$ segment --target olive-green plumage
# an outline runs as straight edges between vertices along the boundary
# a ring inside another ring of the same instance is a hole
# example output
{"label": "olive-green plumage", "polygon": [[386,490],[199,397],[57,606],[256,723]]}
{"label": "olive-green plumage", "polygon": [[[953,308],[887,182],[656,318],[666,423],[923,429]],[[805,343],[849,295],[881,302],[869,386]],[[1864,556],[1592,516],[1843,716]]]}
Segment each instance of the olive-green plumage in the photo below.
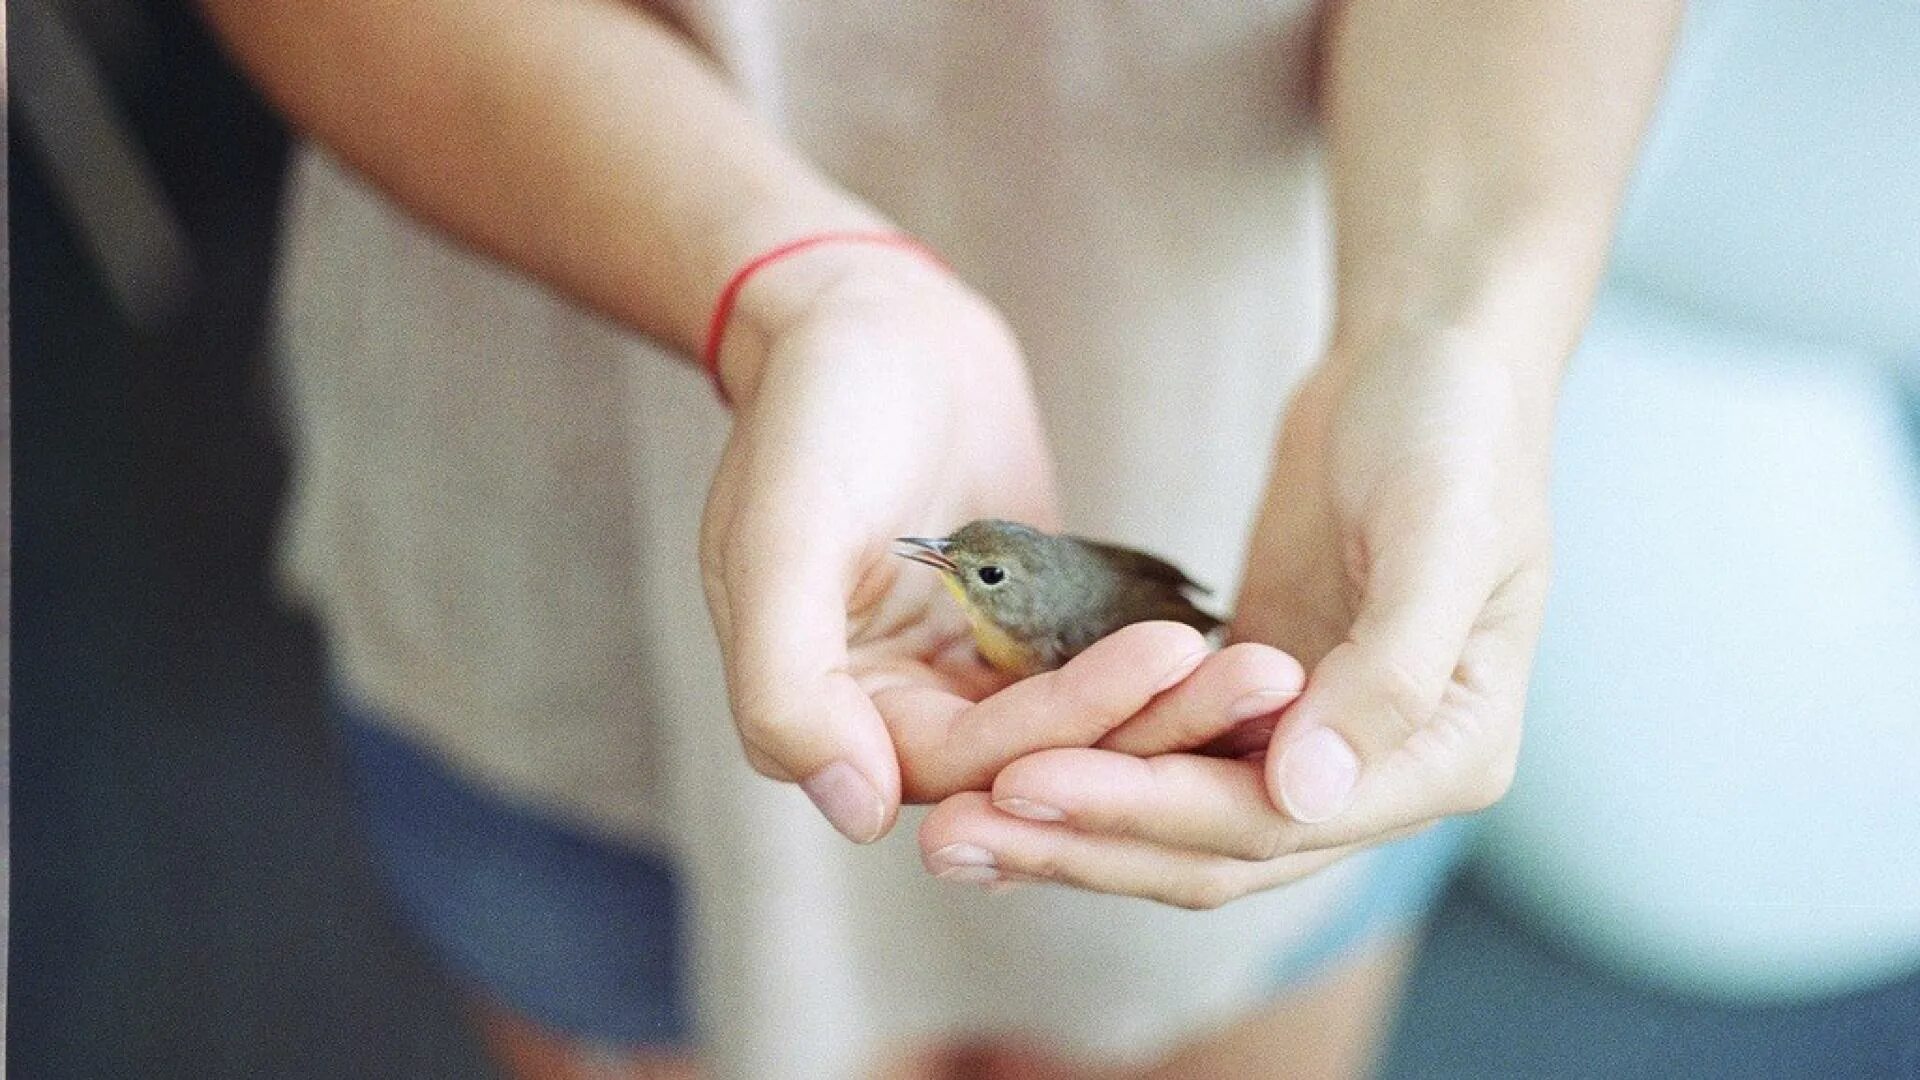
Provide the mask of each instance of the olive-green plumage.
{"label": "olive-green plumage", "polygon": [[896,554],[935,568],[969,617],[982,655],[996,668],[1021,676],[1057,668],[1094,642],[1127,624],[1154,620],[1175,620],[1210,634],[1221,621],[1193,604],[1189,594],[1207,592],[1172,564],[1139,551],[1065,535],[1052,535],[1015,522],[979,519],[943,539],[901,538]]}

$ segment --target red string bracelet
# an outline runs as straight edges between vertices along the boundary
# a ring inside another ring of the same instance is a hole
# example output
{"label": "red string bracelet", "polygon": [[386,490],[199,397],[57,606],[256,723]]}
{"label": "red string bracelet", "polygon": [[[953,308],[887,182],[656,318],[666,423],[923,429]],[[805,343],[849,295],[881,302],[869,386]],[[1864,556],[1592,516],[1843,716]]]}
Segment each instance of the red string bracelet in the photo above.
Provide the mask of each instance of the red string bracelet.
{"label": "red string bracelet", "polygon": [[702,365],[722,403],[731,408],[732,402],[722,382],[719,369],[719,359],[725,331],[740,292],[755,273],[776,262],[821,245],[843,243],[889,246],[916,253],[943,269],[948,265],[939,254],[918,240],[904,233],[865,231],[831,231],[806,235],[779,245],[751,259],[732,275],[720,293],[710,320],[702,353]]}

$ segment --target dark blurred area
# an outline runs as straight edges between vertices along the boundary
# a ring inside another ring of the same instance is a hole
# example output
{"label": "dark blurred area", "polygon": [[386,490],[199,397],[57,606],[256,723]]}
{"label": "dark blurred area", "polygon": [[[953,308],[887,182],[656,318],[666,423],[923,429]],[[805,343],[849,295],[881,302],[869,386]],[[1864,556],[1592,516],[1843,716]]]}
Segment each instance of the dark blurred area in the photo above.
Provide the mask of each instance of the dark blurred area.
{"label": "dark blurred area", "polygon": [[[267,560],[286,463],[274,447],[267,313],[286,133],[225,62],[184,4],[37,0],[9,5],[9,40],[19,50],[63,31],[86,52],[79,78],[104,91],[117,131],[93,131],[60,101],[22,100],[21,81],[47,58],[12,64],[9,141],[15,460],[13,928],[6,1044],[11,1075],[38,1078],[470,1077],[490,1075],[452,989],[407,940],[382,899],[350,816],[337,753],[322,719],[321,663],[313,630],[272,599]],[[1920,979],[1822,1005],[1741,1010],[1683,1002],[1615,981],[1561,956],[1464,882],[1450,892],[1413,982],[1385,1072],[1394,1077],[1920,1077]],[[167,253],[180,277],[101,251],[117,224],[76,201],[71,146],[116,134],[146,163],[181,250]]]}
{"label": "dark blurred area", "polygon": [[[317,642],[310,628],[273,603],[265,569],[284,462],[272,443],[265,319],[286,133],[220,56],[187,4],[9,4],[14,86],[9,95],[15,478],[13,930],[7,1034],[10,1074],[25,1077],[470,1077],[488,1074],[449,989],[404,939],[377,897],[371,869],[351,830],[337,759],[322,722]],[[126,208],[75,205],[72,164],[48,152],[117,134],[147,161],[191,264],[189,279],[156,283],[172,295],[127,298],[115,287],[154,284],[155,268],[116,282],[93,245]],[[104,133],[70,101],[24,102],[20,80],[73,57],[23,51],[79,37],[121,127]],[[90,129],[48,132],[49,121]]]}

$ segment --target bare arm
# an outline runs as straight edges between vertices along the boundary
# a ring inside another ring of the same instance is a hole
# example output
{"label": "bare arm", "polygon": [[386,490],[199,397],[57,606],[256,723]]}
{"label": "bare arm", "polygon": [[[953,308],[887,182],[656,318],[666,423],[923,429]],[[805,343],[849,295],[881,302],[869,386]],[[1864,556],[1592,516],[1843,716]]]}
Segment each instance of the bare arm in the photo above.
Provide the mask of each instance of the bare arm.
{"label": "bare arm", "polygon": [[1440,4],[1417,0],[1349,0],[1337,3],[1329,29],[1325,103],[1337,237],[1336,351],[1368,351],[1386,338],[1449,331],[1474,335],[1478,346],[1557,365],[1576,340],[1605,259],[1615,210],[1654,102],[1683,5],[1680,0],[1501,0]]}
{"label": "bare arm", "polygon": [[[912,255],[875,246],[828,245],[757,273],[739,299],[722,363],[737,412],[708,500],[701,565],[746,756],[766,775],[799,783],[846,836],[870,841],[890,828],[903,794],[901,754],[871,687],[918,682],[916,727],[899,738],[916,798],[935,795],[927,777],[1021,749],[1015,740],[986,741],[971,758],[943,738],[976,704],[916,657],[938,612],[936,586],[893,570],[889,538],[983,515],[1054,520],[1050,466],[1018,349],[995,311],[954,278]],[[885,227],[877,214],[833,186],[759,127],[691,45],[652,16],[610,0],[202,0],[214,25],[287,115],[417,216],[665,343],[695,352],[725,279],[752,255],[816,229]],[[1082,731],[1097,726],[1031,694],[995,704],[990,732]],[[1189,641],[1149,633],[1110,657],[1108,682],[1124,688],[1148,680]]]}
{"label": "bare arm", "polygon": [[1035,755],[1000,772],[992,796],[1004,806],[1045,806],[1076,833],[943,807],[923,829],[923,844],[964,843],[993,852],[1011,873],[1050,874],[1091,889],[1152,895],[1200,907],[1294,880],[1348,854],[1500,799],[1516,767],[1528,675],[1543,608],[1548,560],[1547,461],[1558,376],[1582,326],[1602,268],[1616,206],[1660,83],[1679,0],[1461,0],[1334,0],[1323,85],[1336,235],[1335,329],[1326,357],[1294,399],[1285,421],[1236,609],[1234,636],[1280,647],[1307,665],[1305,691],[1279,714],[1263,763],[1181,755],[1172,729],[1131,728],[1128,751],[1161,755],[1141,764],[1091,750]]}
{"label": "bare arm", "polygon": [[[291,120],[418,215],[466,243],[536,276],[571,297],[683,351],[697,352],[710,308],[727,275],[752,254],[803,231],[880,225],[878,216],[821,177],[756,123],[707,61],[679,33],[635,7],[603,0],[202,0],[211,24]],[[771,275],[742,298],[741,318],[753,317],[752,304],[800,275]]]}

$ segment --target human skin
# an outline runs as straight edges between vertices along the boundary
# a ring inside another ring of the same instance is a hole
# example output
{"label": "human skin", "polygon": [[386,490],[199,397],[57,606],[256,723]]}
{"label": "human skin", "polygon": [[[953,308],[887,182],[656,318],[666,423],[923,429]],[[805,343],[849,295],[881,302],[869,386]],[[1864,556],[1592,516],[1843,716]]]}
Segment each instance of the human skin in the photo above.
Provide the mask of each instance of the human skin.
{"label": "human skin", "polygon": [[[760,772],[807,784],[845,834],[870,841],[890,827],[903,793],[923,801],[989,782],[994,768],[1033,748],[1089,743],[1153,697],[1165,672],[1201,652],[1198,638],[1159,626],[1131,632],[1078,665],[970,712],[999,683],[951,645],[960,633],[932,583],[886,554],[887,540],[939,521],[991,514],[1056,525],[1051,466],[1016,344],[995,311],[965,285],[914,254],[875,246],[837,245],[811,250],[758,273],[740,295],[720,362],[737,418],[707,514],[704,568],[742,741]],[[889,229],[891,224],[770,137],[684,37],[640,9],[603,0],[560,0],[537,6],[502,0],[205,0],[206,14],[242,62],[291,120],[420,218],[669,346],[697,354],[715,298],[734,270],[754,255],[798,235],[831,229]],[[1269,666],[1290,673],[1293,664],[1274,652]]]}
{"label": "human skin", "polygon": [[922,825],[922,851],[935,873],[956,844],[974,864],[988,858],[1001,874],[1206,908],[1293,880],[1350,853],[1495,802],[1510,784],[1548,572],[1547,458],[1557,386],[1602,271],[1615,210],[1658,88],[1681,8],[1670,0],[1601,4],[1520,0],[1438,5],[1409,0],[1350,0],[1331,9],[1322,86],[1336,238],[1335,323],[1325,357],[1288,408],[1235,610],[1234,638],[1277,646],[1308,665],[1305,691],[1277,716],[1268,753],[1229,758],[1181,752],[1227,727],[1133,721],[1093,748],[1038,752],[999,772],[992,791],[947,799]]}
{"label": "human skin", "polygon": [[[739,419],[709,514],[708,572],[744,741],[754,765],[770,775],[808,780],[836,761],[851,761],[870,797],[827,802],[843,832],[870,840],[890,824],[901,794],[925,800],[988,784],[1000,766],[1037,747],[1087,744],[1136,714],[1182,700],[1184,691],[1155,696],[1203,655],[1202,641],[1184,626],[1132,627],[1066,669],[1012,688],[973,661],[924,575],[901,575],[884,542],[949,514],[988,512],[1054,525],[1051,470],[1018,351],[996,312],[958,280],[905,251],[829,246],[769,267],[741,294],[721,364]],[[424,222],[671,347],[696,353],[716,294],[740,263],[781,241],[822,229],[889,229],[889,223],[765,135],[707,63],[674,31],[632,7],[590,0],[529,5],[513,0],[205,0],[205,14],[233,52],[291,121]],[[1297,687],[1299,666],[1270,648],[1187,680],[1214,695],[1273,673]],[[834,520],[835,534],[809,536],[821,497],[874,491],[890,517]],[[798,710],[823,683],[855,698],[852,714]],[[802,474],[750,482],[761,455],[798,466]],[[782,687],[767,656],[804,659],[796,685]],[[860,432],[849,416],[877,419],[863,442],[822,442],[822,432]],[[682,1070],[686,1061],[655,1054],[635,1068]],[[856,656],[870,663],[860,684],[837,678]],[[954,377],[904,379],[915,360]],[[728,583],[752,582],[736,619]],[[872,699],[886,704],[891,728],[879,721]],[[866,566],[884,575],[858,588]]]}
{"label": "human skin", "polygon": [[[1158,623],[1128,629],[1058,672],[1009,686],[978,666],[933,582],[885,554],[890,537],[989,514],[1057,525],[1051,466],[1018,349],[995,311],[961,283],[906,252],[868,246],[818,248],[761,272],[741,294],[720,366],[738,417],[709,502],[702,565],[742,742],[755,769],[803,785],[843,834],[868,841],[890,829],[901,800],[944,801],[921,830],[931,870],[976,883],[1012,874],[1203,908],[1307,874],[1344,854],[1496,798],[1510,773],[1546,561],[1543,478],[1554,388],[1598,274],[1613,207],[1655,87],[1678,4],[1486,3],[1459,5],[1353,0],[1332,10],[1324,90],[1338,234],[1335,335],[1285,424],[1234,627],[1244,645],[1206,656],[1192,632]],[[684,38],[638,9],[607,0],[203,0],[209,19],[292,120],[425,221],[672,348],[697,353],[714,298],[735,268],[778,242],[825,229],[892,227],[767,134]],[[1237,723],[1235,706],[1256,693],[1284,705],[1269,754],[1257,762],[1187,754]]]}

